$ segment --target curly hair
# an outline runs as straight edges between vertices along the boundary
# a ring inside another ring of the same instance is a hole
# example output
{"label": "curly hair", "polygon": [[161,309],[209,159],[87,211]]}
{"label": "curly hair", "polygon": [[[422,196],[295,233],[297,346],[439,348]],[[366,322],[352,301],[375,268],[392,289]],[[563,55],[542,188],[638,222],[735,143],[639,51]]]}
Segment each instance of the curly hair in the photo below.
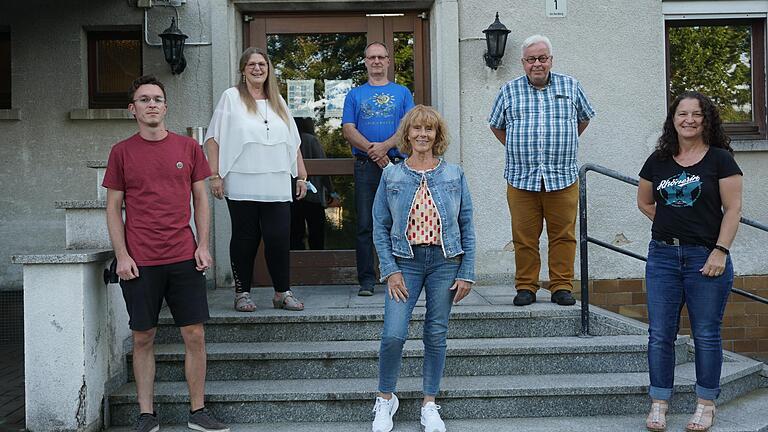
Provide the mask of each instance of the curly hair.
{"label": "curly hair", "polygon": [[678,134],[675,128],[674,121],[674,117],[679,104],[683,99],[694,99],[698,100],[704,116],[703,123],[703,140],[706,145],[725,149],[732,153],[734,152],[730,145],[731,139],[726,134],[723,129],[719,111],[710,98],[699,92],[695,91],[686,91],[676,97],[669,107],[665,122],[664,122],[662,134],[658,140],[656,150],[663,159],[668,159],[678,154],[680,150],[678,139]]}
{"label": "curly hair", "polygon": [[411,143],[408,140],[408,133],[411,127],[415,125],[431,126],[435,129],[436,135],[432,150],[433,156],[440,156],[444,154],[448,146],[448,136],[445,122],[440,114],[432,107],[419,104],[410,110],[401,121],[397,131],[397,145],[401,153],[411,156],[413,151]]}

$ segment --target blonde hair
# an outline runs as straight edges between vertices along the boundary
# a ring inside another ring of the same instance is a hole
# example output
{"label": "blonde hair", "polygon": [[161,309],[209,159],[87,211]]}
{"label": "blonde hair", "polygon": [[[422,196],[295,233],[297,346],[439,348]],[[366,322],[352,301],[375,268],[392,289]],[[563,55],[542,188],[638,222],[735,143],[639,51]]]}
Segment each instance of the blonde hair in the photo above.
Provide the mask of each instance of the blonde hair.
{"label": "blonde hair", "polygon": [[445,122],[440,114],[432,107],[419,104],[410,110],[401,121],[397,133],[398,150],[409,157],[412,153],[412,146],[408,139],[408,133],[411,127],[415,125],[432,126],[436,131],[435,141],[432,148],[432,152],[434,156],[440,156],[444,154],[448,146],[448,137]]}
{"label": "blonde hair", "polygon": [[276,112],[281,119],[288,125],[291,120],[287,110],[282,102],[282,98],[280,94],[279,86],[275,77],[273,65],[265,50],[254,47],[248,47],[242,54],[239,60],[239,65],[240,79],[237,85],[240,97],[243,102],[246,106],[248,111],[254,113],[258,112],[258,108],[254,99],[249,93],[244,74],[245,68],[252,55],[257,54],[261,55],[266,61],[268,65],[268,74],[267,79],[264,84],[264,92],[267,98],[267,102],[272,110]]}

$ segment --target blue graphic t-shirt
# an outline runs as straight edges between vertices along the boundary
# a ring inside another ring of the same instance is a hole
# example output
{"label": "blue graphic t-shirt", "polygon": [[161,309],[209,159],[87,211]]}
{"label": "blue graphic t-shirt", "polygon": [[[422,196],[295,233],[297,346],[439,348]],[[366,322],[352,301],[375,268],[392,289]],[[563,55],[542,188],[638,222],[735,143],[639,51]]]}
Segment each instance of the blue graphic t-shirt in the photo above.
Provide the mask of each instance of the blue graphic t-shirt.
{"label": "blue graphic t-shirt", "polygon": [[[346,95],[343,112],[342,124],[350,123],[354,124],[358,131],[370,142],[381,142],[385,141],[395,134],[402,118],[414,105],[412,95],[406,87],[391,82],[383,86],[373,86],[367,83],[353,89]],[[391,157],[402,157],[395,147],[388,152]],[[356,155],[366,155],[366,153],[352,146],[352,152]]]}
{"label": "blue graphic t-shirt", "polygon": [[722,148],[710,147],[702,160],[692,166],[682,167],[672,158],[662,159],[657,151],[648,158],[640,172],[640,177],[653,183],[656,212],[652,227],[652,238],[666,240],[676,237],[687,244],[696,244],[712,247],[716,242],[718,237],[723,214],[719,188],[719,179],[743,174],[731,154]]}

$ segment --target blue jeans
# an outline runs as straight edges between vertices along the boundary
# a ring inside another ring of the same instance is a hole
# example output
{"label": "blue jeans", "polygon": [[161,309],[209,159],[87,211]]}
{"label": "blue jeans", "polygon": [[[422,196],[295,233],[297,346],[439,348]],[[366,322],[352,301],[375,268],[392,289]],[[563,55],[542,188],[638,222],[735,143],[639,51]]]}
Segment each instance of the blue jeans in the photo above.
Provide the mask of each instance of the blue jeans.
{"label": "blue jeans", "polygon": [[358,281],[361,286],[373,286],[377,280],[374,268],[374,249],[372,236],[373,224],[372,210],[375,196],[382,174],[382,169],[374,162],[369,159],[354,159],[354,180],[355,200],[357,219],[356,246],[356,260]]}
{"label": "blue jeans", "polygon": [[423,288],[426,288],[426,312],[423,337],[424,348],[423,379],[423,391],[426,396],[433,396],[437,394],[445,363],[449,316],[455,291],[449,290],[455,281],[461,262],[462,256],[446,259],[440,246],[413,246],[414,259],[397,258],[396,262],[401,270],[408,293],[408,300],[397,302],[386,295],[384,321],[379,360],[379,392],[386,393],[394,392],[400,371],[403,346],[407,336],[409,323],[413,309]]}
{"label": "blue jeans", "polygon": [[646,270],[647,305],[649,318],[649,334],[648,355],[651,399],[670,400],[673,391],[675,362],[674,344],[679,327],[680,312],[684,304],[687,305],[695,347],[696,393],[699,398],[713,401],[719,396],[721,368],[723,362],[721,331],[722,318],[733,281],[733,269],[731,259],[727,256],[725,272],[719,277],[704,276],[699,270],[703,267],[712,250],[704,246],[692,245],[675,246],[651,239]]}

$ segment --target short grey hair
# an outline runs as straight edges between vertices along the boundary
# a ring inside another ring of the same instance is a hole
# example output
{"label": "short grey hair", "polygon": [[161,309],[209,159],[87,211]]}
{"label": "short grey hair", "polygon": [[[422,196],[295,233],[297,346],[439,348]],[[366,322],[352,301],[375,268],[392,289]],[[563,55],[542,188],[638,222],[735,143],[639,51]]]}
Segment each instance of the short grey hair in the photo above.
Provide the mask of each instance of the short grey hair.
{"label": "short grey hair", "polygon": [[545,36],[537,34],[538,35],[533,35],[529,37],[524,40],[521,46],[521,56],[523,56],[526,49],[534,44],[543,43],[545,44],[549,52],[549,55],[552,56],[553,54],[552,46],[551,42],[549,38]]}

